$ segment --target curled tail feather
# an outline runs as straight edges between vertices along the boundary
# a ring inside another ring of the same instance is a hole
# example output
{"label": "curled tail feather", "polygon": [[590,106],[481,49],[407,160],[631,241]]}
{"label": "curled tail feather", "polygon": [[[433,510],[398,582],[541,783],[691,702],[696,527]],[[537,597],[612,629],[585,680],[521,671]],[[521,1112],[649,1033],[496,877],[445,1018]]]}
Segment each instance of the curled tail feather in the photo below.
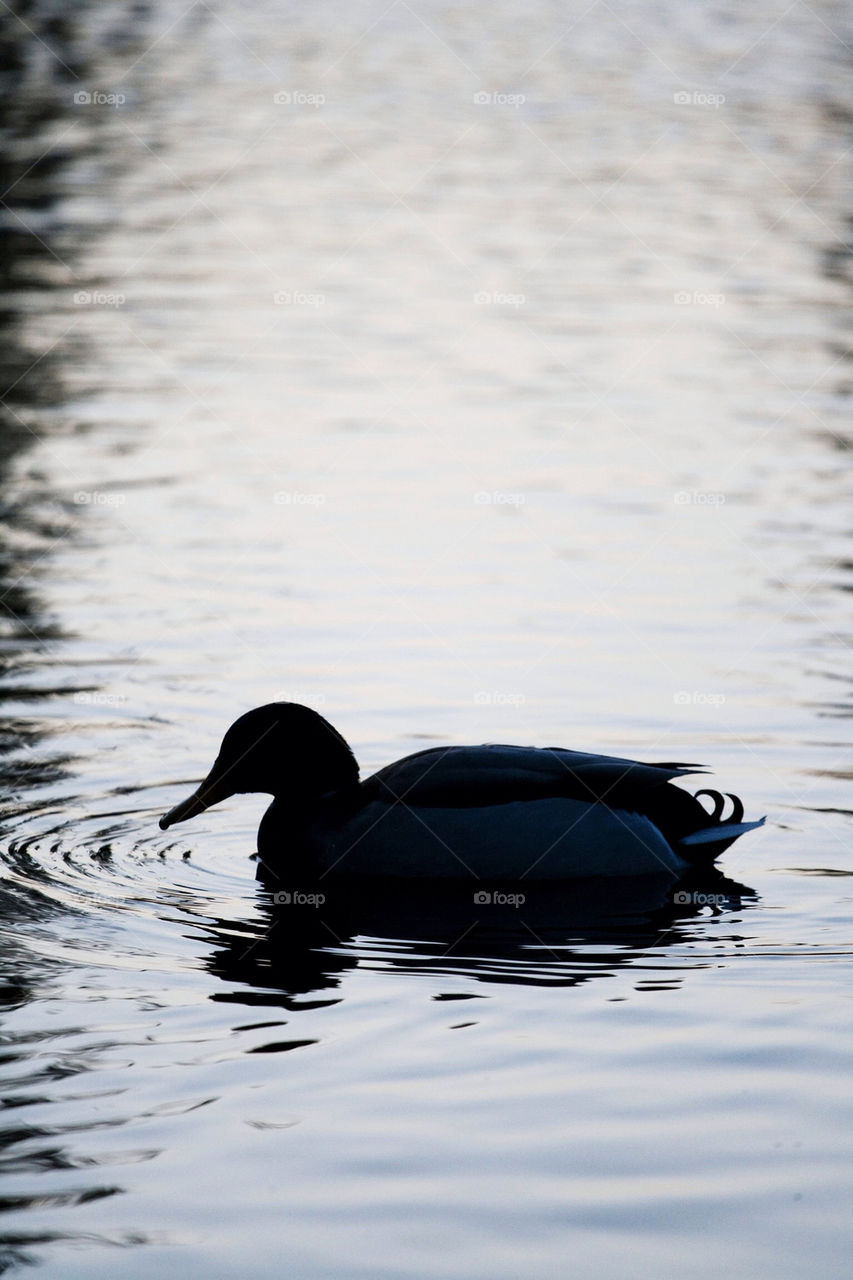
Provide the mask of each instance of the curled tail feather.
{"label": "curled tail feather", "polygon": [[[766,817],[750,822],[743,822],[744,808],[740,798],[730,793],[723,794],[718,791],[710,789],[702,789],[694,793],[696,800],[701,796],[707,796],[713,801],[714,809],[708,816],[708,824],[682,837],[678,843],[682,846],[694,846],[720,843],[726,845],[744,833],[764,825]],[[732,801],[732,811],[724,821],[722,817],[726,804],[726,797]]]}

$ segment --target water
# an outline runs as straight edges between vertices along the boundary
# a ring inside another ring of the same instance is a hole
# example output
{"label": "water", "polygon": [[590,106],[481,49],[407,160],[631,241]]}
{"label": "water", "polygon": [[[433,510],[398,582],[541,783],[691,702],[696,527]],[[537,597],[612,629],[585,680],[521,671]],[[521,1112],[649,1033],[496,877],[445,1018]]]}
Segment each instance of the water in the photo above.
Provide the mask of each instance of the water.
{"label": "water", "polygon": [[[2,1262],[57,1277],[271,1275],[397,1278],[718,1276],[838,1278],[849,1261],[851,691],[850,12],[847,6],[515,5],[270,5],[33,5],[8,25],[4,59],[3,558],[5,725],[2,742]],[[584,904],[557,895],[502,910],[421,898],[277,909],[253,877],[260,797],[241,797],[168,834],[155,821],[210,765],[222,732],[239,712],[277,696],[313,704],[348,737],[365,771],[434,742],[518,741],[707,763],[767,826],[727,852],[712,902],[661,903],[641,891]]]}

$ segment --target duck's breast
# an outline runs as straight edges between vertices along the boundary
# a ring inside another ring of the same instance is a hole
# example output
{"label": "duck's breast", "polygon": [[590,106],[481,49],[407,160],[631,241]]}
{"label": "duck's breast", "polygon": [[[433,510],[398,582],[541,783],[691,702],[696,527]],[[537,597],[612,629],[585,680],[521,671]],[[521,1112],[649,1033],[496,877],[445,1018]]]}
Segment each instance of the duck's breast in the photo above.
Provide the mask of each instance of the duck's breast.
{"label": "duck's breast", "polygon": [[630,876],[667,873],[678,876],[686,864],[676,855],[655,825],[643,815],[612,809],[604,804],[557,797],[484,806],[443,808],[371,801],[338,825],[317,824],[312,833],[322,871],[364,875],[485,879],[557,879],[590,876]]}

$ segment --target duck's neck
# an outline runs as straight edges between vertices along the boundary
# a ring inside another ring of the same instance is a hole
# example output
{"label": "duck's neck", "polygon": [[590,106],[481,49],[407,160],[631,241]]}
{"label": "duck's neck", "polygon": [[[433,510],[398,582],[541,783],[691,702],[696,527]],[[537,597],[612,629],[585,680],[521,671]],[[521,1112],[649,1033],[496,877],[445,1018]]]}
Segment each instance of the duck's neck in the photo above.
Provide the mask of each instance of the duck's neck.
{"label": "duck's neck", "polygon": [[314,810],[343,796],[353,796],[359,785],[359,768],[353,753],[340,735],[333,731],[339,740],[331,753],[327,741],[321,754],[306,750],[294,769],[292,762],[284,778],[274,780],[276,784],[269,788],[280,811],[294,813]]}

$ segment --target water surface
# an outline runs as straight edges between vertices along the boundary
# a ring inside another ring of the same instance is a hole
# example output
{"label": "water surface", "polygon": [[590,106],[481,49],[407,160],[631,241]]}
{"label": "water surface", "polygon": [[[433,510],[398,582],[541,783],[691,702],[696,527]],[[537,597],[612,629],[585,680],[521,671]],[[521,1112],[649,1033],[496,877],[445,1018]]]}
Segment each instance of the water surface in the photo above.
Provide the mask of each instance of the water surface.
{"label": "water surface", "polygon": [[[12,25],[4,61],[2,434],[5,723],[2,740],[2,1261],[59,1277],[252,1275],[422,1280],[720,1275],[838,1280],[849,1260],[851,711],[850,16],[846,5],[552,4],[276,5],[31,5]],[[529,898],[516,908],[418,893],[301,908],[274,905],[251,861],[262,798],[242,796],[167,834],[155,822],[210,766],[223,730],[242,710],[277,697],[312,704],[346,735],[366,771],[434,742],[516,741],[706,763],[768,826],[735,845],[689,903],[648,887]]]}

